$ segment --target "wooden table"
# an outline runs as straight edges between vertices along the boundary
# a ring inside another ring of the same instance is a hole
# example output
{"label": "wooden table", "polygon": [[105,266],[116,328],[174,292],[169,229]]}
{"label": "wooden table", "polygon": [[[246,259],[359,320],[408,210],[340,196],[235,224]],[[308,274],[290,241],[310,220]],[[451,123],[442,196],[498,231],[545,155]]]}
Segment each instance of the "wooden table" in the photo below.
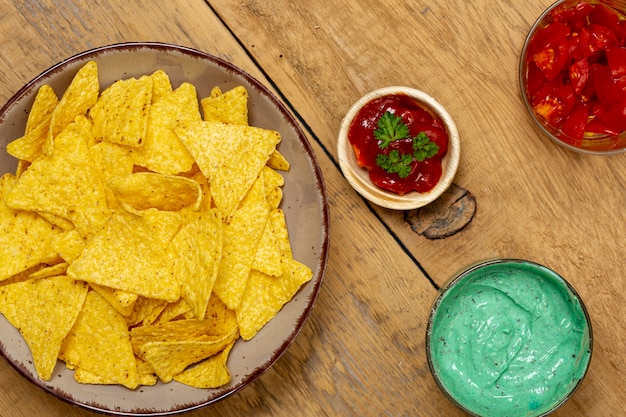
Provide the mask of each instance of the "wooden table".
{"label": "wooden table", "polygon": [[[626,280],[624,276],[626,239],[626,156],[596,157],[569,152],[548,141],[534,127],[520,99],[517,81],[518,57],[528,29],[551,0],[530,2],[485,0],[465,1],[435,0],[430,1],[320,0],[163,1],[0,0],[0,102],[5,102],[25,83],[58,61],[92,47],[126,41],[160,41],[192,47],[218,56],[239,66],[272,88],[300,120],[321,164],[331,207],[331,250],[324,283],[314,309],[301,334],[278,362],[252,385],[216,405],[189,413],[194,416],[463,416],[442,396],[428,371],[424,346],[426,321],[439,287],[456,271],[477,260],[494,257],[524,258],[545,264],[568,278],[584,299],[592,318],[595,341],[591,368],[579,392],[554,415],[573,417],[614,417],[626,415]],[[339,123],[350,105],[365,92],[388,85],[409,85],[426,91],[447,107],[461,132],[462,155],[455,183],[470,192],[477,202],[476,214],[468,226],[446,239],[430,239],[413,231],[402,213],[370,206],[346,183],[338,166],[335,146]],[[0,416],[87,416],[91,413],[59,401],[23,379],[9,364],[0,360]]]}

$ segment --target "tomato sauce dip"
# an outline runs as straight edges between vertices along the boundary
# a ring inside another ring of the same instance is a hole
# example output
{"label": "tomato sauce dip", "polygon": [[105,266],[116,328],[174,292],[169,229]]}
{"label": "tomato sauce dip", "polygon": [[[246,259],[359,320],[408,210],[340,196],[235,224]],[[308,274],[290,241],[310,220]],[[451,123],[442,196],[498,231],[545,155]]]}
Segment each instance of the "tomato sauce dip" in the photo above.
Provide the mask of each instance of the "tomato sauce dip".
{"label": "tomato sauce dip", "polygon": [[[370,179],[376,186],[391,192],[401,195],[414,191],[424,193],[433,189],[442,176],[442,159],[447,152],[449,139],[448,134],[441,119],[432,113],[408,95],[400,94],[394,94],[373,99],[360,109],[350,126],[348,133],[348,139],[355,152],[358,165],[368,171]],[[396,172],[389,172],[380,166],[380,154],[386,157],[393,156],[393,151],[397,155],[412,155],[415,151],[414,138],[423,134],[438,147],[435,154],[418,161],[414,156],[410,163],[410,168],[404,176]],[[401,123],[408,127],[408,135],[404,138],[393,140],[385,148],[375,134],[381,119],[387,112],[401,119]]]}

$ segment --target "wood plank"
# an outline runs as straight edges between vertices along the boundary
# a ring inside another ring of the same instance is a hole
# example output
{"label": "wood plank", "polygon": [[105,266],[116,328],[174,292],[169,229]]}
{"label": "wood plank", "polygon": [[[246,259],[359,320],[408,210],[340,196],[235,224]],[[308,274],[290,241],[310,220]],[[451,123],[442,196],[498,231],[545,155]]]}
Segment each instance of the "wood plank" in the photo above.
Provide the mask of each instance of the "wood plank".
{"label": "wood plank", "polygon": [[336,161],[336,135],[343,115],[358,97],[373,89],[389,85],[408,85],[424,90],[441,102],[453,116],[461,133],[462,148],[461,163],[455,182],[476,196],[477,214],[469,226],[453,237],[434,241],[415,234],[404,220],[401,212],[373,208],[438,285],[442,285],[457,271],[472,262],[491,257],[526,258],[550,266],[569,280],[583,297],[592,317],[596,338],[593,364],[589,376],[575,400],[556,415],[619,415],[626,397],[625,367],[626,343],[615,343],[615,330],[625,327],[626,315],[622,306],[626,283],[623,277],[626,215],[621,208],[626,201],[626,156],[596,157],[576,154],[551,143],[533,126],[519,95],[517,68],[522,44],[534,20],[551,1],[547,0],[537,3],[482,1],[387,2],[363,1],[304,2],[296,5],[286,1],[254,1],[212,6],[281,89]]}
{"label": "wood plank", "polygon": [[[325,281],[311,318],[288,352],[265,374],[249,387],[213,407],[193,412],[188,415],[255,416],[339,415],[383,415],[389,410],[397,415],[436,414],[444,409],[447,416],[461,416],[460,412],[450,405],[438,392],[426,366],[423,344],[426,317],[436,291],[383,225],[345,183],[333,161],[317,143],[318,137],[310,137],[324,173],[332,207],[331,253]],[[6,100],[26,82],[59,60],[92,47],[118,42],[139,40],[169,42],[197,48],[229,60],[270,85],[251,58],[207,5],[199,0],[156,4],[141,2],[112,1],[105,4],[50,1],[32,2],[0,0],[0,41],[3,45],[0,55],[0,100]],[[57,400],[26,381],[4,361],[0,361],[0,380],[4,388],[0,398],[0,415],[23,416],[77,416],[98,415]]]}

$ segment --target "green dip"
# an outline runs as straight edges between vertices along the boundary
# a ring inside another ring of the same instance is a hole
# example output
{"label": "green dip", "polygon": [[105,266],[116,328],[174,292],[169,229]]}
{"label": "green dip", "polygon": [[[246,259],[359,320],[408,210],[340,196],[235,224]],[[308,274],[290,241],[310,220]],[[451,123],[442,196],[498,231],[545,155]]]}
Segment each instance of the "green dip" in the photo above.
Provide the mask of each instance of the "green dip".
{"label": "green dip", "polygon": [[576,388],[586,372],[591,356],[591,329],[585,310],[577,296],[559,275],[540,265],[528,261],[501,260],[486,262],[468,270],[454,280],[441,295],[431,316],[427,339],[430,365],[436,380],[457,404],[476,415],[487,417],[540,416],[561,404]]}

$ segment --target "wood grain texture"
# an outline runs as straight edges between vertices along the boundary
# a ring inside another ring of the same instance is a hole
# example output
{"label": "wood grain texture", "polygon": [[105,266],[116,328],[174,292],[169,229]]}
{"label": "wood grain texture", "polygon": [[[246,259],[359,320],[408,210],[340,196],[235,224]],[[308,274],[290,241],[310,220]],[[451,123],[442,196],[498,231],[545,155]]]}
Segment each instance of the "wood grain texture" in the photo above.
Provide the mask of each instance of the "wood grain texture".
{"label": "wood grain texture", "polygon": [[342,117],[353,102],[368,91],[390,85],[408,85],[429,92],[452,113],[462,138],[461,164],[454,182],[476,196],[477,209],[474,219],[464,230],[448,238],[434,241],[415,234],[400,212],[373,207],[380,218],[421,264],[432,280],[441,285],[466,264],[491,257],[509,257],[530,259],[555,269],[572,283],[586,302],[594,323],[595,347],[592,369],[574,401],[555,414],[566,416],[610,416],[624,414],[626,393],[626,345],[623,333],[626,317],[623,307],[626,282],[623,276],[626,216],[623,208],[626,201],[626,156],[592,157],[567,151],[550,142],[536,129],[522,104],[518,84],[518,57],[530,26],[551,0],[534,3],[490,0],[472,1],[352,1],[314,2],[260,1],[250,0],[213,7],[264,69],[278,81],[286,97],[302,115],[325,148],[335,156],[336,135]]}
{"label": "wood grain texture", "polygon": [[[481,0],[388,1],[360,0],[313,1],[257,0],[150,2],[112,0],[106,3],[71,0],[0,0],[0,102],[4,102],[25,83],[57,61],[89,48],[124,41],[162,41],[188,46],[217,55],[243,68],[279,94],[300,120],[312,143],[325,178],[331,210],[331,249],[326,276],[313,313],[298,338],[281,359],[252,385],[216,405],[187,414],[193,416],[462,416],[438,391],[427,369],[423,343],[427,316],[438,286],[466,264],[489,257],[520,257],[544,263],[565,276],[584,298],[593,319],[595,346],[590,372],[577,395],[554,416],[605,417],[623,415],[626,395],[626,345],[622,329],[626,328],[624,267],[626,182],[625,156],[589,157],[562,150],[541,136],[522,107],[517,86],[517,60],[525,35],[537,15],[552,1],[528,2]],[[388,85],[408,85],[428,92],[448,109],[460,130],[462,144],[461,161],[455,183],[471,192],[478,202],[475,217],[467,227],[451,237],[434,240],[415,234],[401,213],[368,206],[348,185],[336,164],[336,135],[344,112],[365,92]],[[5,361],[0,361],[0,416],[96,416],[54,398],[21,378]]]}

